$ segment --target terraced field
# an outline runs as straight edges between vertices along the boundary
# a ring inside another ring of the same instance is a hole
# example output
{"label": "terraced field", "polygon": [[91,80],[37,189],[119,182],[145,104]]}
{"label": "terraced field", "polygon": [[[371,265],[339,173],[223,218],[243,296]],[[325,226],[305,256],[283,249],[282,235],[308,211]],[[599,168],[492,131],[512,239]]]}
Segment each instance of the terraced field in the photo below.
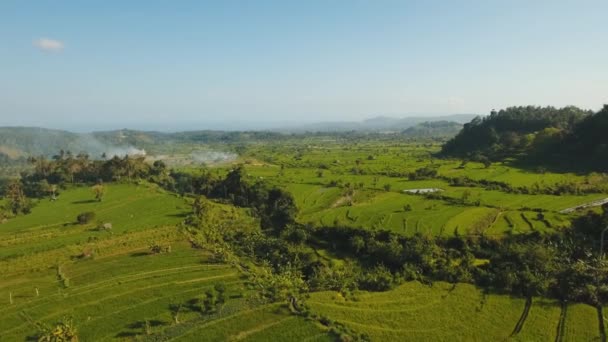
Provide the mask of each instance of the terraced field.
{"label": "terraced field", "polygon": [[[259,302],[245,283],[242,274],[232,266],[216,262],[209,252],[192,248],[177,226],[189,209],[186,201],[148,185],[111,185],[102,203],[88,201],[92,196],[89,188],[76,188],[65,191],[57,202],[41,201],[34,209],[32,214],[18,217],[0,226],[2,280],[0,284],[0,332],[0,341],[23,341],[36,336],[39,324],[50,326],[69,317],[77,327],[80,341],[132,340],[136,339],[192,341],[291,339],[317,341],[331,340],[324,327],[293,315],[281,306]],[[217,313],[202,313],[195,303],[218,284],[225,285],[227,300]],[[255,226],[255,222],[240,210],[226,205],[214,204],[215,215],[226,225],[249,224]],[[94,230],[97,222],[81,226],[73,223],[77,213],[90,210],[96,212],[99,222],[113,222],[112,232]],[[148,247],[154,243],[172,247],[170,253],[152,254]]]}
{"label": "terraced field", "polygon": [[[71,265],[63,265],[62,272],[71,280],[68,287],[60,287],[53,271],[35,276],[14,276],[3,281],[0,288],[1,293],[11,293],[13,305],[4,305],[0,312],[3,318],[0,322],[2,340],[23,340],[35,331],[31,321],[43,322],[50,324],[68,315],[78,323],[80,338],[85,341],[99,341],[117,339],[128,339],[149,334],[168,337],[177,340],[207,341],[226,340],[232,337],[237,340],[266,340],[268,331],[274,336],[301,338],[317,335],[319,341],[326,340],[328,336],[315,324],[303,320],[276,306],[259,304],[248,299],[248,292],[237,270],[227,265],[213,263],[205,253],[191,248],[185,243],[173,244],[173,251],[166,255],[149,255],[145,249],[76,263]],[[203,315],[187,304],[193,299],[198,298],[217,283],[226,284],[229,299],[217,316]],[[178,317],[180,324],[176,326],[171,307],[185,303]],[[152,331],[146,332],[144,328],[145,320],[151,323]]]}
{"label": "terraced field", "polygon": [[355,294],[355,300],[346,300],[336,292],[325,292],[313,294],[308,302],[309,306],[318,313],[330,319],[342,323],[359,332],[368,334],[372,341],[502,341],[506,340],[529,341],[591,341],[599,338],[599,324],[596,309],[588,305],[576,304],[567,307],[563,326],[560,330],[561,307],[556,302],[542,299],[534,299],[525,316],[526,300],[502,295],[488,295],[468,284],[459,284],[455,287],[446,283],[436,283],[431,287],[415,282],[409,282],[389,292],[373,293],[364,292]]}
{"label": "terraced field", "polygon": [[[136,184],[109,184],[103,202],[94,201],[90,187],[75,187],[62,191],[57,201],[40,200],[30,214],[16,217],[0,225],[0,341],[19,341],[34,338],[41,325],[51,326],[69,316],[74,320],[82,341],[132,340],[167,341],[333,341],[336,336],[325,326],[292,314],[284,305],[262,302],[235,264],[220,263],[210,252],[192,247],[180,223],[191,211],[191,200],[166,192],[154,185],[144,182]],[[405,235],[424,233],[435,235],[482,234],[499,236],[533,231],[546,232],[567,226],[571,218],[580,213],[564,214],[560,210],[606,197],[603,193],[558,196],[516,194],[476,187],[452,187],[443,179],[409,180],[406,173],[429,164],[435,145],[402,147],[392,146],[379,150],[377,146],[294,150],[295,156],[277,153],[278,159],[246,164],[250,180],[262,180],[286,189],[293,194],[299,208],[298,221],[320,226],[340,225],[370,229],[386,229]],[[601,337],[597,308],[581,304],[562,305],[552,300],[534,298],[530,305],[525,299],[485,293],[469,284],[435,283],[432,288],[414,281],[387,292],[356,292],[353,298],[345,299],[335,292],[312,293],[306,302],[314,313],[343,324],[357,333],[365,333],[374,341],[454,341],[516,340],[521,341],[592,341]],[[486,168],[472,162],[463,167],[455,161],[434,161],[442,175],[501,181],[511,180],[513,186],[529,186],[543,182],[553,184],[569,178],[583,183],[582,177],[559,174],[540,175],[499,164]],[[224,229],[238,228],[259,229],[259,222],[244,209],[210,201],[213,220]],[[226,302],[215,311],[203,312],[201,305],[205,292],[221,284],[226,288]],[[437,197],[406,193],[405,189],[438,188],[442,190]],[[76,224],[76,215],[88,211],[95,212],[95,219],[87,224]],[[150,245],[171,246],[170,253],[151,253]],[[332,265],[346,264],[344,260],[332,254]],[[98,229],[102,223],[112,223],[111,230]],[[223,166],[212,171],[221,174],[228,170]]]}
{"label": "terraced field", "polygon": [[[482,232],[489,235],[502,235],[507,232],[518,233],[533,231],[545,231],[567,226],[572,216],[557,212],[572,205],[589,202],[606,195],[602,194],[579,196],[521,195],[503,193],[475,188],[448,187],[446,183],[441,185],[445,190],[441,194],[459,200],[465,190],[469,190],[469,205],[453,204],[442,200],[430,199],[420,195],[405,194],[399,191],[385,191],[370,189],[355,190],[354,195],[347,196],[344,189],[306,183],[288,183],[284,186],[293,194],[300,209],[300,221],[329,226],[337,224],[372,229],[387,229],[407,235],[417,232],[428,232],[435,235],[446,234],[453,234],[457,228],[460,234],[478,234]],[[438,186],[437,182],[416,182],[409,188]],[[539,220],[536,209],[543,209],[543,218]],[[480,200],[481,206],[473,205],[475,200]]]}
{"label": "terraced field", "polygon": [[[512,193],[496,190],[487,190],[481,187],[457,187],[440,178],[421,180],[409,180],[407,174],[425,166],[434,165],[442,177],[467,177],[471,179],[503,182],[515,187],[544,187],[566,182],[574,182],[583,185],[590,180],[582,176],[569,173],[537,173],[513,167],[506,163],[496,163],[488,167],[472,162],[462,165],[461,161],[432,159],[429,155],[438,149],[436,145],[405,144],[398,146],[376,146],[372,143],[349,147],[329,142],[327,146],[307,145],[285,146],[257,150],[253,155],[266,159],[268,163],[246,164],[248,175],[285,188],[293,194],[300,209],[300,221],[317,225],[331,226],[336,224],[371,229],[386,229],[407,235],[419,232],[437,235],[454,233],[500,235],[533,231],[549,231],[567,226],[573,215],[559,212],[565,209],[608,197],[604,192],[581,195],[536,195]],[[427,198],[423,195],[405,194],[404,190],[438,188],[442,198]]]}

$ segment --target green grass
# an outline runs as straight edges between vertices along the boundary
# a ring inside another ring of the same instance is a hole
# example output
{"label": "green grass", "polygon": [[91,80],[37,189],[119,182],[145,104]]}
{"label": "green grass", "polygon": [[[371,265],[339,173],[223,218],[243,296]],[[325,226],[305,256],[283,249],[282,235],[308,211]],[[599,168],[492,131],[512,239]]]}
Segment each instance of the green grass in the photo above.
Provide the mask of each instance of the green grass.
{"label": "green grass", "polygon": [[[0,341],[24,340],[36,330],[24,317],[50,325],[68,315],[74,318],[82,341],[133,340],[215,341],[221,340],[274,341],[331,341],[326,328],[313,321],[291,315],[282,305],[258,302],[236,268],[215,262],[208,252],[191,248],[178,226],[191,209],[188,201],[143,182],[139,185],[110,184],[103,202],[95,202],[90,187],[76,187],[63,191],[58,201],[40,200],[30,215],[20,216],[0,225]],[[406,174],[431,163],[438,165],[440,175],[506,182],[514,186],[551,185],[562,181],[585,182],[585,176],[551,173],[540,174],[497,163],[488,168],[472,162],[460,169],[460,161],[431,159],[429,154],[438,150],[439,144],[369,142],[349,145],[341,141],[320,142],[313,138],[304,142],[288,142],[279,146],[253,146],[243,160],[249,160],[246,169],[252,180],[261,178],[292,193],[300,210],[297,221],[327,226],[336,224],[369,229],[386,229],[405,235],[420,233],[436,235],[467,234],[503,235],[509,233],[546,232],[566,226],[573,216],[558,213],[563,209],[606,197],[602,194],[556,196],[513,194],[480,188],[452,187],[441,179],[409,181]],[[470,285],[437,283],[431,288],[412,281],[391,291],[380,293],[358,292],[353,300],[346,300],[334,292],[313,293],[307,302],[312,311],[342,323],[360,333],[367,333],[373,341],[505,341],[554,341],[560,335],[566,341],[593,340],[599,337],[597,310],[581,303],[568,306],[561,333],[557,328],[563,310],[555,301],[535,298],[520,332],[511,336],[525,308],[525,299],[485,293]],[[219,282],[227,284],[229,299],[219,312],[204,315],[188,306],[180,313],[179,324],[172,322],[171,305],[186,304]],[[242,209],[215,203],[213,215],[224,228],[257,227],[257,222]],[[448,200],[405,194],[403,189],[442,188]],[[150,256],[147,246],[156,242],[172,245],[172,253]],[[85,211],[95,211],[96,221],[86,225],[75,224],[76,216]],[[318,256],[338,265],[345,261],[321,249]],[[112,222],[112,232],[96,231],[95,225]],[[152,336],[145,336],[144,321],[150,321]],[[58,278],[58,268],[68,281],[68,287]],[[80,254],[92,250],[94,257],[81,259]],[[348,183],[356,188],[350,196],[344,186]],[[544,220],[539,220],[535,209],[543,209]],[[328,186],[329,181],[341,181],[342,186]],[[464,196],[469,195],[465,204],[454,204]],[[212,171],[225,174],[226,166]],[[383,190],[385,184],[390,184],[390,191]]]}
{"label": "green grass", "polygon": [[[457,226],[460,234],[477,234],[502,235],[506,233],[522,233],[532,231],[549,231],[567,226],[572,215],[560,214],[561,210],[606,197],[606,194],[570,195],[532,195],[509,193],[475,187],[453,187],[441,179],[413,181],[404,176],[392,177],[382,174],[388,171],[376,167],[382,163],[395,172],[395,165],[404,165],[404,169],[396,170],[404,174],[429,164],[428,155],[420,157],[421,149],[407,145],[403,149],[389,148],[387,153],[378,147],[368,146],[347,149],[335,148],[319,149],[309,148],[306,159],[294,160],[271,158],[274,162],[287,166],[282,169],[278,165],[260,164],[246,164],[248,174],[253,178],[262,178],[274,185],[284,187],[293,194],[300,211],[299,221],[319,225],[330,226],[336,224],[373,229],[386,229],[407,235],[419,232],[437,235],[454,233]],[[467,176],[471,178],[501,181],[512,178],[516,180],[512,186],[550,185],[564,181],[585,182],[584,177],[567,174],[539,174],[527,172],[502,164],[497,164],[487,169],[472,162],[464,168],[459,168],[459,161],[434,161],[439,166],[440,174],[446,176]],[[443,189],[441,195],[454,200],[428,199],[422,196],[403,194],[404,189],[437,188]],[[349,171],[352,167],[366,168],[368,174],[353,174]],[[356,188],[353,196],[346,196],[345,184],[350,184]],[[543,210],[545,217],[543,221],[537,220],[535,210]],[[453,204],[463,198],[466,191],[469,195],[465,204]],[[418,155],[415,159],[398,159],[400,155]],[[342,187],[328,186],[330,181],[341,181]],[[407,213],[402,209],[409,204],[413,209]],[[370,154],[377,156],[372,160],[365,159]],[[384,184],[390,184],[390,191],[385,191]],[[361,161],[358,167],[355,162],[356,158]],[[319,165],[324,165],[327,169],[318,169]],[[522,212],[531,224],[522,218]],[[273,156],[285,157],[274,152]],[[324,173],[319,177],[318,171]]]}
{"label": "green grass", "polygon": [[[330,319],[344,324],[360,333],[365,333],[374,341],[502,341],[510,339],[521,341],[555,341],[560,314],[560,307],[556,302],[542,299],[534,299],[527,317],[519,333],[513,333],[525,307],[525,300],[504,295],[485,294],[473,286],[466,284],[459,284],[454,288],[448,283],[436,283],[431,287],[415,282],[409,282],[389,292],[375,293],[366,292],[355,294],[355,300],[346,300],[335,292],[325,292],[313,294],[308,302],[313,311]],[[595,308],[581,303],[569,306],[566,322],[564,340],[592,340],[598,336],[598,322]]]}
{"label": "green grass", "polygon": [[276,304],[270,305],[261,305],[221,316],[214,320],[210,320],[197,325],[193,326],[174,338],[175,341],[295,341],[304,341],[309,339],[313,341],[333,341],[322,327],[316,323],[289,314],[288,310]]}
{"label": "green grass", "polygon": [[[164,255],[150,255],[144,250],[137,252],[126,251],[117,255],[62,265],[62,271],[71,281],[67,288],[61,285],[54,274],[47,273],[40,276],[23,279],[19,276],[12,277],[13,282],[2,283],[1,293],[13,292],[13,305],[3,305],[0,313],[3,317],[0,323],[3,338],[10,340],[23,338],[32,332],[33,327],[22,319],[22,312],[34,320],[50,324],[67,316],[73,317],[79,328],[82,340],[100,340],[106,338],[108,333],[117,334],[135,321],[163,314],[169,314],[168,305],[172,302],[190,299],[219,281],[241,287],[238,272],[227,265],[201,263],[209,257],[204,252],[196,251],[183,243],[175,242],[172,253]],[[36,296],[35,288],[39,289],[39,296]]]}
{"label": "green grass", "polygon": [[[253,298],[254,293],[248,289],[240,272],[232,266],[215,262],[210,252],[192,248],[178,226],[190,209],[187,200],[165,193],[152,185],[108,185],[107,195],[102,202],[90,201],[92,194],[88,188],[74,188],[64,191],[58,201],[40,201],[30,215],[16,217],[0,227],[0,305],[0,341],[24,340],[36,334],[35,322],[52,325],[66,317],[73,318],[82,341],[128,340],[147,338],[144,321],[150,322],[152,338],[183,340],[215,340],[238,339],[254,341],[290,339],[301,340],[313,336],[320,342],[330,339],[325,329],[312,322],[297,317],[278,306],[260,305]],[[204,314],[188,304],[218,283],[226,284],[228,299],[220,313]],[[257,227],[256,220],[246,215],[245,210],[222,204],[212,204],[213,216],[228,228]],[[92,230],[97,222],[82,226],[73,223],[77,214],[84,211],[95,211],[98,222],[112,222],[112,233]],[[172,251],[167,254],[150,254],[148,246],[153,243],[171,245]],[[174,323],[171,307],[177,304],[183,305],[178,324]],[[78,257],[86,250],[94,251],[88,259]]]}
{"label": "green grass", "polygon": [[566,323],[564,333],[564,341],[599,341],[600,339],[598,324],[598,317],[597,310],[590,306],[582,304],[573,304],[568,307],[566,317]]}
{"label": "green grass", "polygon": [[[560,214],[561,210],[607,197],[605,193],[581,195],[532,195],[509,193],[477,187],[452,187],[443,179],[409,180],[407,175],[417,169],[431,165],[438,168],[439,175],[446,177],[468,177],[472,179],[503,182],[515,187],[551,187],[562,182],[572,182],[583,188],[598,182],[594,177],[569,173],[536,172],[515,167],[507,163],[493,163],[488,169],[480,163],[470,162],[463,167],[460,160],[432,158],[432,154],[440,150],[440,144],[434,142],[386,141],[363,140],[351,143],[335,138],[322,138],[308,137],[302,140],[294,139],[275,144],[270,143],[250,146],[247,155],[242,158],[257,161],[246,164],[247,173],[254,179],[262,178],[272,184],[283,187],[293,194],[300,210],[299,221],[319,225],[331,225],[337,224],[370,229],[386,229],[408,235],[418,232],[433,234],[452,234],[457,226],[460,234],[476,234],[481,231],[490,235],[536,231],[544,232],[562,228],[568,225],[572,215]],[[403,189],[438,188],[445,190],[440,193],[453,201],[425,199],[421,196],[403,195]],[[346,183],[356,187],[355,196],[344,197]],[[466,190],[469,200],[463,205],[456,205],[452,202],[461,200]],[[536,210],[543,210],[545,217],[544,221],[536,220]],[[343,186],[331,187],[327,186],[331,181],[340,181]],[[410,204],[412,211],[404,213],[403,206]],[[383,187],[390,184],[390,191],[386,192]],[[486,222],[492,216],[497,219]],[[522,218],[522,213],[531,224]]]}
{"label": "green grass", "polygon": [[[59,248],[66,245],[84,243],[91,238],[97,238],[105,236],[107,232],[98,232],[93,229],[99,222],[108,222],[113,225],[112,234],[130,233],[150,228],[177,224],[182,221],[189,208],[183,199],[163,192],[152,186],[138,186],[122,184],[107,186],[107,194],[102,202],[94,202],[92,191],[87,187],[78,187],[62,192],[58,201],[41,200],[33,209],[31,214],[17,217],[0,226],[0,261],[33,253]],[[92,210],[96,215],[95,221],[89,224],[83,225],[76,224],[76,216],[81,213]]]}

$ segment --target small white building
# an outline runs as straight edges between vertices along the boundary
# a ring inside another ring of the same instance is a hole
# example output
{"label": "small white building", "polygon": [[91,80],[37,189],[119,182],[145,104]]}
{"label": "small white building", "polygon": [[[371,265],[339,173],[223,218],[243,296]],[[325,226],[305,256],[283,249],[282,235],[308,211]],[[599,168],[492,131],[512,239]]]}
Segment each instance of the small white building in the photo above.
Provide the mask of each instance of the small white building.
{"label": "small white building", "polygon": [[437,188],[422,188],[420,189],[409,189],[403,190],[404,193],[413,194],[419,194],[430,193],[439,192],[443,191],[443,189]]}

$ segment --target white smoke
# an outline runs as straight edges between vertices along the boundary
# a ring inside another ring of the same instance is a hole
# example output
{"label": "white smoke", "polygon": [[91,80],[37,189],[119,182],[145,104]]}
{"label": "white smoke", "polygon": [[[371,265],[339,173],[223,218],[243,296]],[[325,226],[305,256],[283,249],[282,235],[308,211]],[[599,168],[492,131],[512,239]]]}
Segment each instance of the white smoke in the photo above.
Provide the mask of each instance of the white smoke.
{"label": "white smoke", "polygon": [[130,145],[124,146],[111,144],[103,142],[89,134],[83,134],[78,137],[77,146],[84,152],[91,154],[92,158],[97,159],[104,155],[108,158],[113,158],[114,156],[123,157],[127,155],[130,156],[146,156],[147,154],[145,150]]}
{"label": "white smoke", "polygon": [[237,154],[229,152],[211,151],[196,151],[191,153],[191,157],[193,161],[200,163],[216,163],[233,161],[238,157]]}
{"label": "white smoke", "polygon": [[127,146],[129,147],[111,147],[107,149],[108,150],[104,152],[107,158],[111,158],[115,156],[122,157],[127,156],[125,155],[132,156],[146,156],[146,151],[143,149],[139,149],[135,147],[131,146]]}

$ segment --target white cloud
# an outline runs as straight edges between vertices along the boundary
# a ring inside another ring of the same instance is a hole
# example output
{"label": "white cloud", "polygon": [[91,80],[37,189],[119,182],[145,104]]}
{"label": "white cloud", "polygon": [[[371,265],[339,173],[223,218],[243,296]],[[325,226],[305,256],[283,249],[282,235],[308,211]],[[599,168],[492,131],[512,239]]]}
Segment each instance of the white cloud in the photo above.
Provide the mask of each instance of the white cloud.
{"label": "white cloud", "polygon": [[62,41],[51,39],[45,38],[41,38],[34,41],[33,45],[43,51],[54,52],[59,52],[63,50],[64,48],[64,44]]}

